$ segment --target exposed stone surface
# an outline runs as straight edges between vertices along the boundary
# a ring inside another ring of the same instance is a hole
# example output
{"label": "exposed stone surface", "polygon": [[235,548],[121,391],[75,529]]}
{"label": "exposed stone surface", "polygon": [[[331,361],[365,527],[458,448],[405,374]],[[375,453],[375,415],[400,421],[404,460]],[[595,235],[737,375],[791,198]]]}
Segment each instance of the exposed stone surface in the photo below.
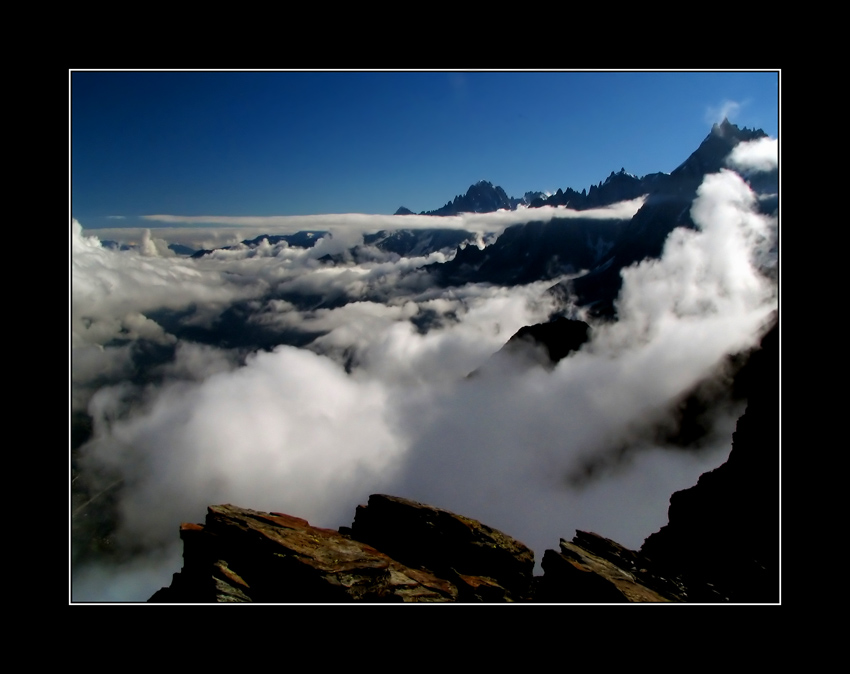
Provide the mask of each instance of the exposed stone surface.
{"label": "exposed stone surface", "polygon": [[538,580],[535,596],[535,601],[550,603],[599,603],[684,601],[680,587],[665,578],[657,576],[648,568],[648,561],[637,552],[630,550],[611,540],[590,532],[577,531],[572,543],[561,539],[558,551],[546,550],[541,565],[546,575]]}
{"label": "exposed stone surface", "polygon": [[421,565],[443,576],[460,580],[465,594],[471,593],[472,597],[501,595],[507,598],[519,598],[529,595],[534,564],[533,552],[520,542],[475,520],[441,509],[406,499],[385,495],[371,495],[367,506],[358,506],[351,530],[352,537],[367,542],[396,559],[411,566]]}
{"label": "exposed stone surface", "polygon": [[548,322],[524,327],[515,333],[503,348],[507,351],[514,351],[529,345],[539,345],[543,347],[548,358],[545,362],[547,366],[551,367],[570,354],[579,350],[584,343],[588,341],[590,334],[590,326],[583,321],[570,319],[560,316]]}
{"label": "exposed stone surface", "polygon": [[470,186],[465,195],[458,195],[442,207],[432,211],[422,211],[422,215],[446,216],[456,215],[463,212],[483,213],[488,212],[493,212],[500,209],[510,210],[515,208],[518,200],[511,200],[500,186],[493,186],[490,182],[482,180]]}
{"label": "exposed stone surface", "polygon": [[538,365],[548,370],[552,370],[558,362],[577,351],[590,339],[591,327],[583,321],[570,319],[563,316],[558,316],[546,322],[520,328],[490,360],[481,367],[470,373],[469,377],[479,376],[482,372],[491,370],[500,371],[511,363],[524,362]]}
{"label": "exposed stone surface", "polygon": [[[681,602],[699,594],[699,601],[724,601],[709,585],[686,587],[679,575],[668,578],[646,556],[593,533],[578,531],[571,542],[560,540],[559,551],[547,550],[542,561],[544,576],[533,578],[534,553],[520,542],[473,519],[407,499],[385,495],[371,495],[368,505],[358,506],[353,526],[336,531],[312,526],[305,520],[280,513],[265,513],[229,505],[209,506],[205,524],[183,524],[184,568],[174,575],[172,585],[155,593],[149,601],[171,603],[244,602],[299,603],[400,602],[498,602],[575,603]],[[373,545],[355,537],[370,539]]]}
{"label": "exposed stone surface", "polygon": [[761,349],[753,354],[748,365],[749,395],[746,411],[738,421],[728,462],[702,476],[694,487],[673,494],[670,501],[668,525],[646,539],[640,551],[656,566],[678,574],[687,588],[689,601],[775,602],[779,599],[779,333],[778,323],[762,338]]}
{"label": "exposed stone surface", "polygon": [[154,602],[253,602],[455,601],[459,592],[453,584],[424,570],[408,568],[371,547],[332,530],[313,527],[305,520],[280,513],[265,513],[229,505],[209,506],[205,525],[185,524],[181,526],[181,537],[184,543],[184,568],[175,576],[171,587],[160,590],[150,600]]}

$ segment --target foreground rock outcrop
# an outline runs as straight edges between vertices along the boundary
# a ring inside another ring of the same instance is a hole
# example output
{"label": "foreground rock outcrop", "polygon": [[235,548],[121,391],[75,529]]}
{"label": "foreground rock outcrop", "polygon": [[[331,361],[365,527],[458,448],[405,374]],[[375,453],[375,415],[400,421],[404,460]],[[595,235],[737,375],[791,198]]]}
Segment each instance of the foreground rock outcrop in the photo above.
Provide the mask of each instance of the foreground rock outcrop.
{"label": "foreground rock outcrop", "polygon": [[306,520],[281,513],[266,513],[229,505],[209,506],[205,524],[183,524],[184,568],[174,575],[172,585],[155,593],[149,601],[173,603],[229,602],[313,603],[384,602],[581,602],[674,601],[680,598],[647,572],[638,573],[641,556],[593,533],[579,532],[571,544],[561,540],[561,552],[547,551],[543,563],[545,577],[533,578],[534,554],[524,544],[473,519],[415,501],[387,495],[372,495],[367,505],[358,506],[353,524],[338,531],[310,526]]}
{"label": "foreground rock outcrop", "polygon": [[527,597],[530,593],[534,564],[534,553],[522,543],[475,520],[444,510],[405,499],[384,495],[371,495],[367,506],[358,506],[350,533],[352,537],[366,542],[409,566],[427,568],[458,585],[461,599],[480,600],[490,599],[513,600]]}
{"label": "foreground rock outcrop", "polygon": [[[205,524],[182,524],[181,537],[184,543],[184,566],[169,588],[163,588],[150,599],[156,602],[343,602],[362,601],[387,602],[511,601],[529,597],[534,563],[532,551],[518,541],[475,520],[409,500],[385,495],[372,495],[367,506],[359,506],[353,527],[337,531],[310,526],[306,520],[279,513],[265,513],[229,505],[209,506]],[[390,551],[391,555],[379,550],[367,541],[372,541]]]}
{"label": "foreground rock outcrop", "polygon": [[368,545],[332,530],[313,527],[305,520],[280,513],[265,513],[229,505],[209,506],[205,524],[182,524],[181,535],[184,545],[184,568],[174,578],[172,585],[157,592],[150,600],[158,602],[312,602],[391,601],[455,601],[459,592],[454,585],[424,570],[408,568]]}
{"label": "foreground rock outcrop", "polygon": [[[656,565],[640,551],[633,551],[591,532],[578,531],[572,541],[560,540],[559,550],[546,550],[542,562],[544,576],[533,577],[534,555],[524,544],[473,519],[407,499],[385,495],[371,495],[368,505],[358,506],[353,525],[336,531],[311,526],[306,520],[281,513],[266,513],[229,505],[209,506],[205,524],[182,524],[180,533],[184,544],[184,568],[174,575],[172,586],[160,589],[149,601],[158,603],[257,602],[282,603],[436,602],[612,603],[693,601],[697,593],[667,567]],[[717,596],[695,600],[723,601]]]}
{"label": "foreground rock outcrop", "polygon": [[745,371],[748,389],[748,404],[744,415],[738,420],[729,459],[718,468],[702,475],[695,486],[672,495],[668,512],[669,524],[645,540],[640,552],[653,560],[653,564],[668,574],[676,574],[687,589],[689,601],[779,602],[780,531],[779,526],[780,489],[779,470],[779,331],[777,322],[762,339],[761,348],[752,355]]}

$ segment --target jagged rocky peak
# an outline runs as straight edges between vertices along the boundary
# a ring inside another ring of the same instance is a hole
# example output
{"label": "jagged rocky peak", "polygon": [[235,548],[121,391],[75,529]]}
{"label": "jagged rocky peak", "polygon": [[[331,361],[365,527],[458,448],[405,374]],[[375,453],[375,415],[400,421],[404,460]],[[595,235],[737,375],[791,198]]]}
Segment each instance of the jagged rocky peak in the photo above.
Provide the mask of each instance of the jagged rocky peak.
{"label": "jagged rocky peak", "polygon": [[732,124],[729,122],[728,117],[724,117],[721,123],[714,123],[712,126],[711,132],[718,135],[722,136],[732,131]]}
{"label": "jagged rocky peak", "polygon": [[746,134],[751,133],[756,130],[750,130],[746,127],[739,127],[730,122],[725,116],[721,123],[714,123],[712,126],[711,133],[723,138],[728,137],[732,138],[739,134]]}
{"label": "jagged rocky peak", "polygon": [[503,188],[499,186],[495,186],[489,181],[481,180],[470,186],[465,195],[458,195],[441,208],[433,211],[421,212],[426,215],[444,216],[455,215],[465,212],[473,212],[477,213],[492,212],[502,209],[514,209],[519,200],[509,198]]}
{"label": "jagged rocky peak", "polygon": [[510,203],[508,198],[502,187],[494,187],[490,182],[482,180],[470,186],[465,195],[455,200],[455,206],[459,211],[476,212],[485,212],[497,210],[500,208],[510,208]]}
{"label": "jagged rocky peak", "polygon": [[767,137],[767,135],[762,129],[751,129],[745,126],[740,127],[730,122],[727,117],[719,124],[714,124],[712,128],[712,134],[719,137],[731,139],[734,143],[756,139],[763,137]]}
{"label": "jagged rocky peak", "polygon": [[716,172],[723,168],[726,157],[737,144],[768,136],[763,130],[742,128],[731,123],[725,118],[720,124],[715,123],[709,133],[698,148],[678,167],[670,174],[675,178],[688,178],[700,181],[705,174]]}
{"label": "jagged rocky peak", "polygon": [[628,181],[639,181],[638,177],[632,174],[626,172],[624,167],[621,167],[620,171],[616,172],[612,171],[606,179],[603,184],[608,184],[612,182],[625,180]]}
{"label": "jagged rocky peak", "polygon": [[[559,188],[555,194],[547,195],[543,192],[527,191],[522,198],[509,197],[502,187],[493,185],[490,181],[480,180],[470,186],[465,194],[456,196],[439,209],[420,212],[425,215],[446,216],[467,212],[493,212],[501,209],[514,210],[520,205],[535,208],[543,206],[566,206],[572,209],[581,210],[603,206],[620,201],[633,199],[639,196],[661,190],[688,191],[691,187],[681,184],[683,178],[687,182],[700,178],[707,173],[716,172],[723,167],[725,158],[734,146],[743,141],[748,141],[768,136],[763,130],[737,126],[725,118],[719,123],[715,123],[701,145],[690,157],[671,173],[653,173],[642,177],[626,172],[625,167],[616,172],[612,171],[606,179],[580,192],[571,188]],[[413,214],[410,210],[402,206],[396,211],[396,215]],[[671,175],[679,180],[667,181]]]}
{"label": "jagged rocky peak", "polygon": [[531,207],[550,206],[564,206],[576,210],[583,210],[612,204],[617,202],[636,198],[650,191],[650,184],[646,178],[640,178],[625,171],[624,167],[618,172],[612,171],[606,179],[579,192],[571,188],[558,188],[555,194],[548,197],[538,197],[530,203]]}

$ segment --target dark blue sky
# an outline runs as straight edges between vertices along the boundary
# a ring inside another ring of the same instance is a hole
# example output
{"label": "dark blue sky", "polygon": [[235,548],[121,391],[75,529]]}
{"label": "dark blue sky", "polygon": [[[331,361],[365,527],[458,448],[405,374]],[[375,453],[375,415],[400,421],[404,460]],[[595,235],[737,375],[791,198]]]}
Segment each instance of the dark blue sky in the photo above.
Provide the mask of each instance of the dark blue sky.
{"label": "dark blue sky", "polygon": [[672,170],[694,150],[724,113],[737,125],[760,128],[778,138],[779,72],[97,72],[71,71],[71,211],[85,228],[140,224],[139,217],[150,214],[256,216],[359,212],[392,214],[401,204],[416,212],[438,208],[481,178],[502,186],[511,197],[529,190],[585,189],[621,168],[636,175]]}

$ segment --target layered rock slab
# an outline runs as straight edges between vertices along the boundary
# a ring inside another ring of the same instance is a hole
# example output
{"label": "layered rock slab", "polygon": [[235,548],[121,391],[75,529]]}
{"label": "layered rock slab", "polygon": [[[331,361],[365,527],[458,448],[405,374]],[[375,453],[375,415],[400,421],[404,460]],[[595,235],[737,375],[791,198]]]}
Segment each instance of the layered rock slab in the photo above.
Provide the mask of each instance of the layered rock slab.
{"label": "layered rock slab", "polygon": [[354,540],[336,531],[311,526],[306,520],[281,513],[266,513],[229,505],[216,505],[208,508],[205,524],[185,524],[181,526],[181,538],[184,543],[184,567],[174,578],[172,585],[155,593],[151,602],[240,602],[307,603],[369,601],[374,602],[439,602],[456,600],[459,592],[453,584],[425,570],[409,568],[362,542]]}
{"label": "layered rock slab", "polygon": [[424,567],[443,577],[451,578],[461,591],[461,600],[480,601],[513,601],[529,597],[534,567],[534,552],[517,540],[476,520],[445,510],[400,497],[377,494],[369,497],[368,504],[357,507],[354,521],[350,530],[352,537],[370,544],[405,564]]}
{"label": "layered rock slab", "polygon": [[611,540],[590,532],[577,531],[571,543],[561,538],[558,551],[546,550],[541,564],[545,575],[538,580],[534,600],[543,603],[621,603],[682,601],[676,585],[666,579],[654,576],[646,567],[648,562],[637,552],[630,550]]}

